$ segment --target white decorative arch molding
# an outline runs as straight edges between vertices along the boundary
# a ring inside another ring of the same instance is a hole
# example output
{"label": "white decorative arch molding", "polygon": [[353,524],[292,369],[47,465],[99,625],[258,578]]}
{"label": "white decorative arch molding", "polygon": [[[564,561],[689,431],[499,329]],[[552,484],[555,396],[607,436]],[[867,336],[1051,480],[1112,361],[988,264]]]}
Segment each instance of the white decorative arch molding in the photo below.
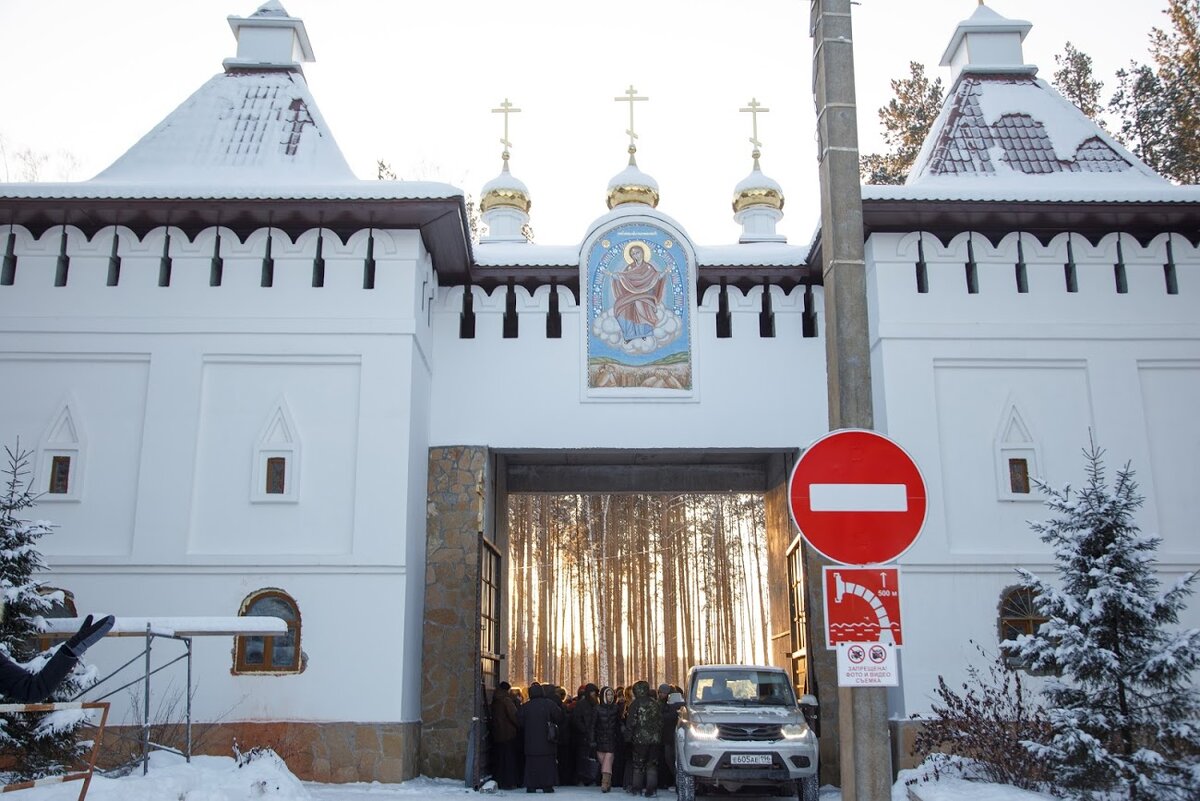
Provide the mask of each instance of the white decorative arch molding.
{"label": "white decorative arch molding", "polygon": [[86,451],[86,436],[82,424],[82,415],[76,400],[68,394],[55,410],[39,441],[37,457],[36,490],[40,493],[39,502],[78,502],[82,500],[84,486]]}
{"label": "white decorative arch molding", "polygon": [[1038,441],[1028,422],[1029,417],[1021,409],[1015,400],[1010,397],[1004,406],[994,444],[998,499],[1004,501],[1022,501],[1041,502],[1040,494],[1036,490],[1035,482],[1041,479],[1041,456]]}
{"label": "white decorative arch molding", "polygon": [[269,412],[253,449],[252,482],[250,497],[251,503],[295,503],[299,501],[301,445],[297,427],[285,398],[281,396]]}

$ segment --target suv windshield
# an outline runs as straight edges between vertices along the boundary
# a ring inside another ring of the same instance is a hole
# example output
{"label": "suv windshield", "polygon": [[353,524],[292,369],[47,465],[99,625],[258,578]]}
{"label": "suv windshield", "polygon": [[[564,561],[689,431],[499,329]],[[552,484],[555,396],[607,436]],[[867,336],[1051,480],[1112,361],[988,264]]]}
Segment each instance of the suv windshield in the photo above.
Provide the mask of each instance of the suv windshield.
{"label": "suv windshield", "polygon": [[734,668],[725,670],[703,671],[695,673],[690,691],[689,705],[699,706],[712,705],[766,705],[795,706],[795,698],[787,676],[781,672]]}

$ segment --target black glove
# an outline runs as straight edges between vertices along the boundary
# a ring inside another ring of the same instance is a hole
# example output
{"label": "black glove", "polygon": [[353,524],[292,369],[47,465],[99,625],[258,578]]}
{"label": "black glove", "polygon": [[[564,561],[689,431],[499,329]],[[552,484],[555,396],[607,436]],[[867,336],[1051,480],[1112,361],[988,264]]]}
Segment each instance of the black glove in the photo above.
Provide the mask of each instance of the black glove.
{"label": "black glove", "polygon": [[88,615],[77,633],[67,640],[66,647],[78,658],[82,656],[84,652],[102,638],[113,626],[115,622],[114,616],[109,615],[93,623],[93,615]]}

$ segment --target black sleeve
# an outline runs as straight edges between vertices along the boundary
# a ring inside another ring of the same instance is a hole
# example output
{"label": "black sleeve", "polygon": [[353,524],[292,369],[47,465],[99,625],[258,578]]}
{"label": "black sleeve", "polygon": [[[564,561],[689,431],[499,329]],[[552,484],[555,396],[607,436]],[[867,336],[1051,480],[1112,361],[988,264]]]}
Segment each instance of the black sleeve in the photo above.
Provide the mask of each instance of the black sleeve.
{"label": "black sleeve", "polygon": [[58,650],[38,673],[31,673],[0,653],[0,693],[17,703],[36,703],[46,700],[74,666],[76,658],[69,650],[64,647]]}

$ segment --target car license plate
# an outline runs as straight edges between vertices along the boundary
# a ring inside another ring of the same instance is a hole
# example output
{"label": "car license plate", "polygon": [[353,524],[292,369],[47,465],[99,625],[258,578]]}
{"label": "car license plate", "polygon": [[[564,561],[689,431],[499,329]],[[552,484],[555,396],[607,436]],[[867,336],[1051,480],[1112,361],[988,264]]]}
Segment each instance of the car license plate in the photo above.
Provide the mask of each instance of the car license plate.
{"label": "car license plate", "polygon": [[768,766],[772,764],[772,757],[768,754],[733,754],[729,756],[731,765],[764,765]]}

